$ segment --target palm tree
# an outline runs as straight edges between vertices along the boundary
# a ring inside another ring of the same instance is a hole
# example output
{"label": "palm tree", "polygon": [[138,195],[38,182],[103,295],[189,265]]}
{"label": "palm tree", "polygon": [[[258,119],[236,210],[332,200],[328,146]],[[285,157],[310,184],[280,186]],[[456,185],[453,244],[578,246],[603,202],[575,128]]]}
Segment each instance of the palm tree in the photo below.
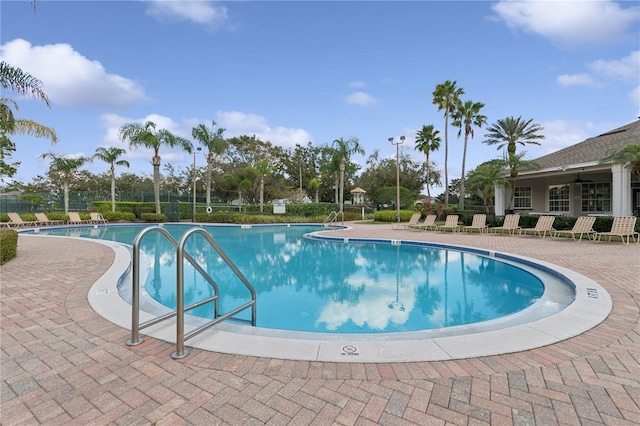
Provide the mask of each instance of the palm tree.
{"label": "palm tree", "polygon": [[193,147],[191,143],[184,138],[175,135],[165,129],[156,130],[156,123],[148,120],[144,125],[137,123],[127,123],[120,127],[118,131],[118,136],[123,142],[128,139],[130,148],[141,147],[147,148],[153,150],[154,154],[152,158],[153,172],[154,194],[156,214],[161,214],[160,201],[160,172],[161,158],[158,151],[163,144],[172,147],[179,146],[191,154]]}
{"label": "palm tree", "polygon": [[445,209],[448,208],[449,191],[448,168],[448,124],[449,115],[453,113],[459,103],[459,97],[464,94],[464,90],[456,86],[457,82],[448,80],[441,84],[438,84],[432,94],[433,96],[433,104],[437,105],[439,111],[444,109],[445,125],[445,162],[444,166],[445,170]]}
{"label": "palm tree", "polygon": [[[9,135],[19,134],[50,139],[53,145],[57,142],[57,135],[53,129],[42,125],[32,120],[16,118],[12,109],[18,110],[18,104],[14,100],[2,97],[0,101],[0,176],[12,177],[17,171],[18,163],[7,163],[15,149],[15,143],[9,139]],[[1,60],[0,65],[0,84],[3,90],[10,90],[21,96],[30,96],[43,101],[50,108],[50,102],[43,90],[41,81],[26,73],[19,68],[14,67]]]}
{"label": "palm tree", "polygon": [[458,105],[452,116],[453,120],[452,125],[459,128],[458,138],[461,136],[464,128],[464,144],[462,160],[462,164],[459,201],[459,209],[464,211],[465,185],[465,168],[467,147],[469,136],[474,137],[473,125],[479,128],[486,124],[487,116],[480,114],[480,110],[486,105],[480,102],[473,102],[469,100]]}
{"label": "palm tree", "polygon": [[64,211],[67,215],[69,211],[69,186],[76,172],[86,163],[91,161],[91,159],[86,157],[80,157],[72,158],[50,152],[41,155],[40,159],[51,158],[50,171],[60,174],[63,181],[64,201]]}
{"label": "palm tree", "polygon": [[525,169],[530,170],[534,170],[540,167],[537,162],[530,160],[524,160],[525,152],[518,154],[514,154],[507,152],[502,161],[503,166],[509,169],[511,180],[510,184],[511,188],[511,193],[509,211],[513,208],[517,177],[519,174],[519,170]]}
{"label": "palm tree", "polygon": [[639,177],[640,177],[640,144],[630,144],[616,150],[609,151],[605,157],[600,160],[600,164],[613,163],[625,163],[629,162],[631,165],[631,173]]}
{"label": "palm tree", "polygon": [[264,203],[264,182],[265,176],[269,174],[272,170],[270,165],[268,159],[264,158],[257,162],[254,168],[260,177],[260,212],[262,213],[264,209],[263,207]]}
{"label": "palm tree", "polygon": [[206,202],[208,208],[211,203],[211,187],[212,183],[211,179],[213,164],[217,157],[223,154],[227,148],[227,143],[224,139],[223,134],[226,129],[220,128],[213,130],[217,124],[213,119],[211,128],[207,128],[204,124],[200,124],[192,129],[192,137],[209,150],[206,156],[207,163],[206,186]]}
{"label": "palm tree", "polygon": [[112,212],[115,212],[115,185],[116,181],[115,170],[115,166],[123,166],[129,168],[130,165],[128,161],[124,160],[119,160],[119,157],[126,153],[126,149],[115,147],[98,147],[92,158],[97,158],[109,164],[110,164],[111,188],[111,196]]}
{"label": "palm tree", "polygon": [[320,183],[319,179],[314,177],[310,181],[308,186],[309,188],[310,189],[314,191],[314,197],[315,203],[319,203],[319,191]]}
{"label": "palm tree", "polygon": [[340,211],[344,211],[344,174],[346,162],[349,162],[351,156],[356,153],[364,155],[365,151],[359,144],[357,137],[352,137],[346,141],[342,138],[333,141],[332,148],[334,152],[333,162],[338,164],[340,174],[339,189],[339,197]]}
{"label": "palm tree", "polygon": [[524,120],[521,117],[515,118],[511,116],[504,119],[501,119],[487,128],[488,133],[484,135],[487,139],[483,142],[489,145],[498,145],[497,150],[501,149],[506,145],[509,154],[516,154],[516,144],[524,146],[531,144],[540,145],[537,139],[545,139],[544,135],[538,133],[544,129],[539,123],[532,123],[534,119]]}
{"label": "palm tree", "polygon": [[439,131],[434,129],[434,125],[424,125],[416,134],[415,145],[415,149],[425,154],[426,162],[425,162],[427,171],[426,176],[427,186],[427,194],[429,202],[431,202],[430,187],[430,175],[431,171],[430,152],[434,152],[440,149],[441,138],[438,135]]}
{"label": "palm tree", "polygon": [[504,164],[502,160],[498,159],[482,163],[468,174],[467,181],[470,191],[476,191],[484,201],[486,211],[489,215],[491,203],[495,193],[495,185],[504,185],[506,180],[503,174],[503,170]]}

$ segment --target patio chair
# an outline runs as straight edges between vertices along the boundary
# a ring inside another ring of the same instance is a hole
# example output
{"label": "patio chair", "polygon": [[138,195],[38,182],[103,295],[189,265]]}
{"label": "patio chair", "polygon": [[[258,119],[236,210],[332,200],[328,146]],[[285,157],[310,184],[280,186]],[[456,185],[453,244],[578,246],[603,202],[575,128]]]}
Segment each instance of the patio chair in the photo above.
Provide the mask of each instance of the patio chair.
{"label": "patio chair", "polygon": [[445,220],[445,224],[438,227],[437,230],[442,231],[446,230],[447,229],[451,229],[452,232],[455,232],[459,230],[459,224],[458,226],[459,216],[457,215],[448,215]]}
{"label": "patio chair", "polygon": [[465,226],[463,229],[466,231],[471,231],[475,229],[476,229],[482,234],[486,230],[488,230],[488,226],[486,224],[486,214],[474,214],[472,222],[473,223],[469,226]]}
{"label": "patio chair", "polygon": [[408,222],[396,222],[392,223],[392,229],[409,229],[410,226],[413,226],[417,224],[422,214],[418,213],[414,213]]}
{"label": "patio chair", "polygon": [[438,215],[427,215],[424,220],[417,225],[416,228],[423,231],[430,230],[436,230],[437,228],[436,222],[437,216]]}
{"label": "patio chair", "polygon": [[[633,239],[634,243],[640,243],[640,233],[635,231],[635,226],[637,218],[634,216],[616,216],[613,220],[611,230],[607,232],[597,232],[596,235],[598,241],[600,241],[603,235],[609,237],[608,241],[611,241],[611,236],[617,236],[621,237],[623,243],[628,245],[631,238]],[[636,235],[638,235],[638,239],[636,239]]]}
{"label": "patio chair", "polygon": [[101,213],[97,212],[90,212],[91,222],[94,224],[104,224],[108,222],[103,216]]}
{"label": "patio chair", "polygon": [[85,220],[81,219],[79,213],[75,212],[67,212],[69,219],[67,222],[69,224],[86,224],[91,223],[91,220]]}
{"label": "patio chair", "polygon": [[35,213],[35,215],[39,222],[43,225],[50,225],[63,224],[65,220],[53,220],[49,219],[47,215],[45,213],[39,212],[41,213]]}
{"label": "patio chair", "polygon": [[501,231],[503,234],[505,230],[511,235],[515,235],[515,232],[520,229],[519,223],[520,215],[516,214],[507,214],[504,219],[503,226],[494,227],[490,228],[494,234],[498,231]]}
{"label": "patio chair", "polygon": [[39,223],[35,221],[24,221],[19,214],[14,212],[7,213],[7,214],[10,220],[9,222],[9,226],[17,228],[31,227],[35,226]]}
{"label": "patio chair", "polygon": [[519,231],[519,235],[530,233],[534,233],[543,238],[544,238],[547,232],[552,238],[556,230],[553,226],[555,220],[555,216],[540,216],[538,219],[534,228],[521,228]]}
{"label": "patio chair", "polygon": [[575,242],[576,240],[576,235],[579,235],[579,239],[576,241],[580,241],[585,234],[590,241],[592,234],[595,241],[595,232],[593,229],[593,224],[595,223],[596,217],[588,216],[580,216],[576,221],[572,229],[570,230],[556,230],[555,237],[557,237],[562,234],[570,234]]}

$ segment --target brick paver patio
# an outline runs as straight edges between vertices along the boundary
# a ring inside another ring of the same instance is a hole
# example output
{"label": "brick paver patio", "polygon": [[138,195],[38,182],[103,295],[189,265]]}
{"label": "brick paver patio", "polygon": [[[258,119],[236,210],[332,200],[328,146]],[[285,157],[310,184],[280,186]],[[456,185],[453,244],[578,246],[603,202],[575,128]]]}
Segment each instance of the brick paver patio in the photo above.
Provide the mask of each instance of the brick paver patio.
{"label": "brick paver patio", "polygon": [[534,236],[476,235],[391,230],[389,226],[357,224],[353,230],[340,231],[346,236],[425,240],[486,248],[528,256],[573,269],[605,286],[615,303],[611,314],[603,323],[580,336],[542,348],[518,353],[453,361],[377,364],[308,362],[238,356],[192,349],[189,356],[177,361],[170,358],[174,346],[148,337],[137,347],[126,347],[129,331],[116,326],[94,313],[87,301],[87,290],[115,259],[111,248],[90,241],[20,235],[18,257],[1,267],[1,355],[2,399],[0,423],[4,425],[61,424],[96,425],[107,424],[130,425],[228,424],[355,425],[387,424],[454,425],[497,424],[539,425],[640,424],[640,246],[617,243],[543,239]]}

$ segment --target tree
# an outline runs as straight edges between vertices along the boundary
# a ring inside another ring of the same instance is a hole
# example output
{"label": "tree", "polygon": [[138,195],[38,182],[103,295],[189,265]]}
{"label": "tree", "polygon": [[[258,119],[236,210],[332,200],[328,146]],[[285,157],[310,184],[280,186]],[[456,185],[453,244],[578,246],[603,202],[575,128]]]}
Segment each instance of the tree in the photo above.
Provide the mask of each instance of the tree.
{"label": "tree", "polygon": [[[13,177],[17,171],[18,163],[10,163],[12,153],[16,151],[15,143],[10,139],[10,135],[20,134],[42,138],[49,138],[54,145],[57,141],[57,135],[53,129],[40,124],[32,120],[16,118],[12,108],[18,111],[18,103],[11,99],[0,97],[0,176]],[[3,90],[10,90],[23,97],[30,96],[43,101],[50,109],[50,101],[43,90],[41,81],[18,68],[16,68],[1,60],[0,65],[0,83]]]}
{"label": "tree", "polygon": [[131,148],[142,147],[152,149],[154,153],[152,158],[155,206],[156,210],[156,214],[161,214],[160,201],[160,172],[161,158],[159,155],[159,150],[162,145],[166,145],[170,147],[178,146],[190,153],[192,152],[193,146],[189,141],[181,137],[175,135],[165,129],[156,130],[156,123],[148,120],[144,125],[137,123],[127,123],[120,127],[118,131],[118,136],[123,142],[128,139]]}
{"label": "tree", "polygon": [[333,141],[332,147],[333,151],[333,163],[338,165],[340,179],[339,184],[339,199],[340,211],[344,211],[344,176],[346,163],[350,161],[350,157],[354,154],[366,154],[364,150],[359,144],[357,137],[352,137],[346,141],[342,138]]}
{"label": "tree", "polygon": [[488,145],[497,145],[498,150],[506,146],[509,154],[512,155],[516,153],[516,148],[517,144],[524,146],[531,144],[540,145],[538,139],[545,139],[544,135],[538,133],[544,129],[539,123],[532,123],[534,119],[524,120],[521,117],[515,118],[511,116],[504,119],[501,119],[487,128],[488,133],[485,134],[486,140],[482,141]]}
{"label": "tree", "polygon": [[430,153],[439,150],[441,141],[441,139],[438,135],[439,131],[434,129],[434,125],[424,125],[416,134],[415,145],[415,149],[425,154],[426,160],[425,162],[426,166],[426,183],[428,201],[431,202],[430,186],[430,174],[431,170]]}
{"label": "tree", "polygon": [[477,192],[483,201],[487,214],[490,214],[490,208],[493,204],[492,200],[494,199],[496,185],[503,185],[507,182],[503,172],[504,168],[504,164],[502,160],[496,159],[482,163],[469,173],[466,180],[468,184],[470,192]]}
{"label": "tree", "polygon": [[319,202],[319,191],[320,183],[319,179],[318,179],[314,177],[309,181],[309,185],[308,186],[314,193],[314,202],[317,203]]}
{"label": "tree", "polygon": [[625,163],[629,162],[631,165],[631,173],[639,177],[640,177],[640,144],[630,144],[616,150],[609,151],[605,157],[600,160],[600,164],[615,163]]}
{"label": "tree", "polygon": [[50,152],[41,155],[40,158],[44,159],[47,158],[51,158],[50,172],[52,172],[60,174],[63,182],[64,198],[64,210],[65,214],[68,214],[69,208],[69,186],[74,177],[74,174],[86,163],[91,161],[91,158],[81,157],[72,158]]}
{"label": "tree", "polygon": [[119,159],[122,155],[126,153],[126,149],[115,147],[98,147],[93,157],[102,160],[110,165],[111,189],[111,196],[112,212],[115,212],[115,185],[116,181],[115,170],[115,165],[129,168],[130,165],[128,161]]}
{"label": "tree", "polygon": [[464,141],[461,176],[459,209],[464,211],[465,187],[465,169],[467,147],[469,136],[474,137],[473,125],[479,128],[486,124],[487,116],[480,114],[480,110],[486,105],[480,102],[473,102],[469,100],[458,105],[452,116],[453,120],[452,125],[459,128],[458,139],[462,134],[464,128]]}
{"label": "tree", "polygon": [[448,134],[449,116],[455,111],[456,107],[459,103],[459,97],[464,94],[464,90],[456,86],[457,82],[448,80],[443,83],[438,84],[432,94],[433,96],[433,102],[437,107],[439,111],[444,109],[445,125],[445,162],[444,166],[445,174],[445,209],[448,208],[448,196],[449,192],[447,187],[449,183],[448,174]]}
{"label": "tree", "polygon": [[511,190],[510,205],[508,209],[511,210],[513,207],[516,184],[517,176],[519,175],[519,171],[524,169],[531,170],[539,169],[539,165],[537,162],[530,160],[524,160],[525,152],[518,154],[514,154],[507,152],[502,161],[503,166],[508,168],[510,172],[511,182],[510,181]]}
{"label": "tree", "polygon": [[207,164],[206,183],[206,204],[208,208],[211,203],[211,178],[214,161],[224,153],[228,146],[223,137],[224,129],[222,128],[214,129],[217,124],[213,119],[211,128],[207,128],[204,124],[200,124],[192,129],[192,137],[198,141],[202,145],[208,149],[208,153],[206,155]]}
{"label": "tree", "polygon": [[265,176],[271,172],[271,168],[269,164],[269,160],[265,158],[256,163],[254,168],[260,177],[260,203],[259,201],[260,209],[261,214],[265,208],[263,208],[264,202],[264,194]]}

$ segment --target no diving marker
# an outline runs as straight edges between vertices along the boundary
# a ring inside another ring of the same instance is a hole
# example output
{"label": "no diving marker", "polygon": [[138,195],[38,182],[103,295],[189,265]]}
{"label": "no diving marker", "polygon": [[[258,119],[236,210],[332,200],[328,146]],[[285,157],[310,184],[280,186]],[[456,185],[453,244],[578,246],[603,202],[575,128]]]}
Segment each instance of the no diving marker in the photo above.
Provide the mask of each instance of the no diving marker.
{"label": "no diving marker", "polygon": [[356,345],[344,345],[342,348],[341,355],[346,356],[358,356],[360,355],[359,350]]}

